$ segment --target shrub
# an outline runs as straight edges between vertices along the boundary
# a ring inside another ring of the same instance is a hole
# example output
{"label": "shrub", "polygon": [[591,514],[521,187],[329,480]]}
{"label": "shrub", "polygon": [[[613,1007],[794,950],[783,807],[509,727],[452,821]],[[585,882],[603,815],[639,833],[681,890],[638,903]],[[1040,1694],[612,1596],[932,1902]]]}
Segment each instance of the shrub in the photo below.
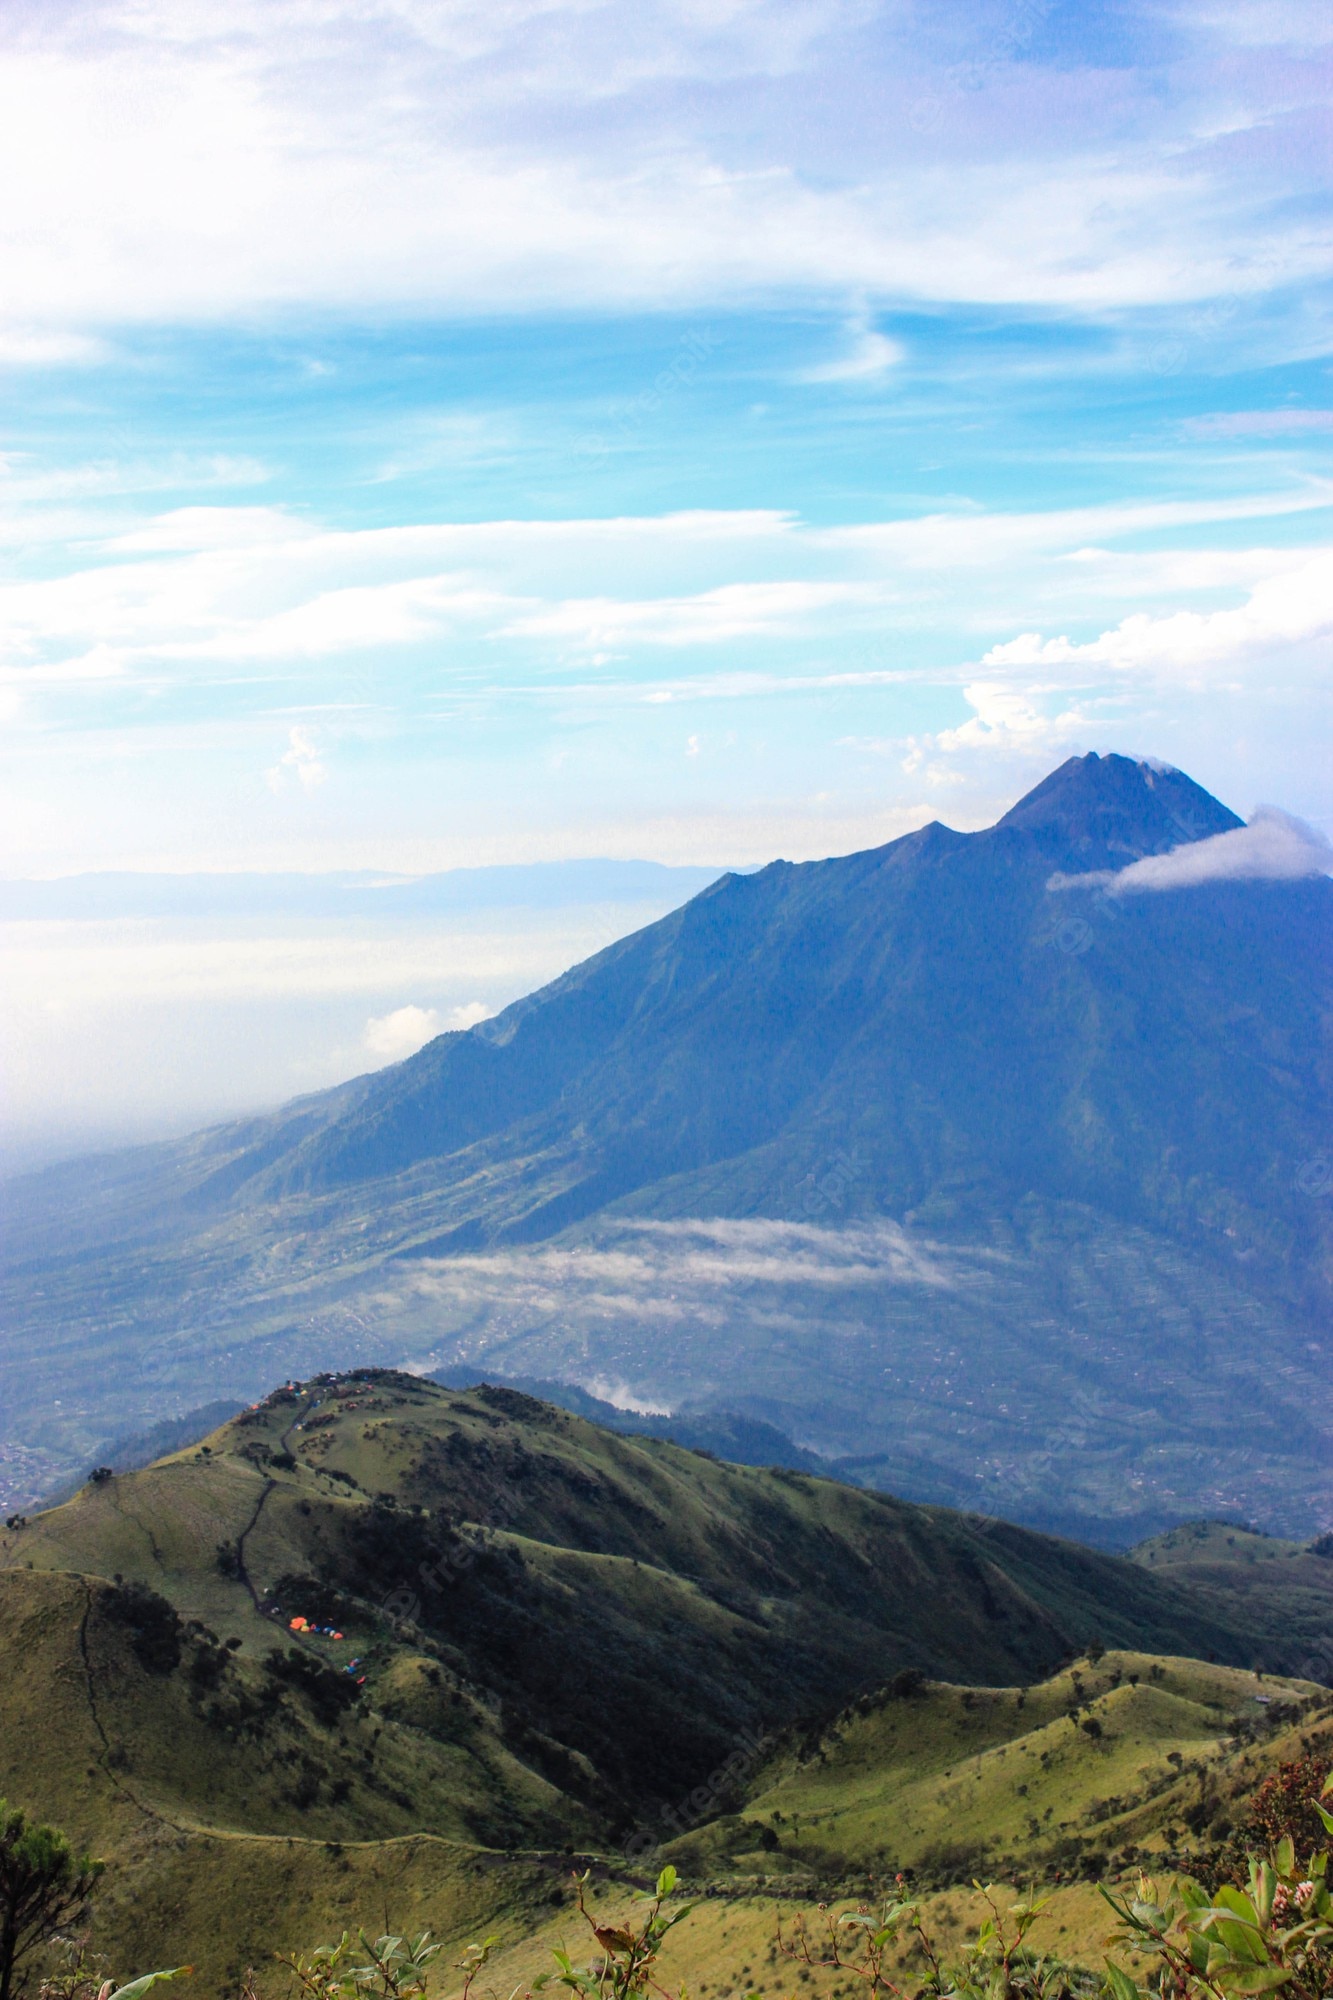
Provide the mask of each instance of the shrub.
{"label": "shrub", "polygon": [[25,1990],[26,1966],[37,1949],[51,1939],[83,1909],[104,1865],[74,1852],[64,1834],[50,1826],[30,1823],[25,1814],[0,1798],[0,2000],[11,2000]]}
{"label": "shrub", "polygon": [[128,1630],[133,1650],[140,1664],[150,1673],[163,1676],[175,1670],[181,1659],[181,1621],[170,1601],[140,1582],[118,1582],[105,1593],[101,1604],[107,1618]]}
{"label": "shrub", "polygon": [[1298,1849],[1312,1847],[1321,1837],[1321,1819],[1318,1803],[1329,1777],[1329,1764],[1315,1756],[1284,1763],[1261,1784],[1250,1803],[1242,1833],[1247,1845],[1273,1849],[1284,1839],[1290,1839]]}

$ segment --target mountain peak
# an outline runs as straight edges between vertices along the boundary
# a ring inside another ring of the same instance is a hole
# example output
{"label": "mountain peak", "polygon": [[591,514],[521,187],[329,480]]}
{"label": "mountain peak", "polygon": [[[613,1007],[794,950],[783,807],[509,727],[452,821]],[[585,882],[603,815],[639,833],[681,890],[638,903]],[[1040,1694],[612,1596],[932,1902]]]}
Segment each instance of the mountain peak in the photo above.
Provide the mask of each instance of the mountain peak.
{"label": "mountain peak", "polygon": [[1083,850],[1097,848],[1109,856],[1134,857],[1164,852],[1180,845],[1240,827],[1244,822],[1184,773],[1156,760],[1090,753],[1070,758],[1027,794],[998,822],[999,826],[1054,834]]}

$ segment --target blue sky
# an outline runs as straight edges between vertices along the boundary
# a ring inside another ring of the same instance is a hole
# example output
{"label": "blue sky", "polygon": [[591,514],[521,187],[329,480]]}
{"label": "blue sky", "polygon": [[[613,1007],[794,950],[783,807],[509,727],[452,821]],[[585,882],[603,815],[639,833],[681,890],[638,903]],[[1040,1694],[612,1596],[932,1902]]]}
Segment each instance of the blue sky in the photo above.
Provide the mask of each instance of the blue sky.
{"label": "blue sky", "polygon": [[[832,852],[888,838],[929,817],[980,825],[1073,749],[1143,750],[1181,764],[1243,812],[1267,800],[1329,825],[1329,646],[1333,615],[1328,151],[1333,15],[1307,0],[878,5],[871,0],[477,0],[11,1],[0,20],[0,702],[4,730],[0,871],[13,878],[90,870],[421,870],[603,854],[707,865]],[[436,1004],[405,974],[398,1004]]]}

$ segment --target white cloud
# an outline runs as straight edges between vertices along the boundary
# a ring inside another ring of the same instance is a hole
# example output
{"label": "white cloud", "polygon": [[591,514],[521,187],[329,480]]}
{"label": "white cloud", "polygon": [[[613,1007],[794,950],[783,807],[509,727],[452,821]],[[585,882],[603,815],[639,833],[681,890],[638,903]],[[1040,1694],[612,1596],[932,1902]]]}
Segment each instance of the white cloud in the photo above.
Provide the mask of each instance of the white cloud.
{"label": "white cloud", "polygon": [[381,1016],[372,1017],[367,1021],[363,1035],[364,1044],[369,1051],[386,1062],[400,1061],[415,1053],[429,1041],[446,1032],[464,1031],[491,1017],[493,1011],[484,1001],[474,1001],[456,1006],[446,1011],[407,1004]]}
{"label": "white cloud", "polygon": [[[981,13],[936,39],[907,10],[873,9],[867,0],[796,0],[708,7],[661,0],[495,6],[235,0],[224,12],[136,0],[85,0],[56,8],[14,0],[0,77],[0,189],[23,190],[0,220],[9,309],[29,340],[135,319],[195,320],[294,305],[455,311],[742,297],[794,288],[846,295],[1039,302],[1089,310],[1257,293],[1327,269],[1327,242],[1298,197],[1318,168],[1289,143],[1280,173],[1228,138],[1319,113],[1319,81],[1284,66],[1217,64],[1218,27],[1200,18],[1181,21],[1168,84],[1108,91],[1094,58],[1047,65],[996,35]],[[927,101],[942,112],[927,134],[913,115]],[[962,89],[955,74],[960,53],[982,87]],[[861,366],[886,366],[884,352],[865,346]]]}
{"label": "white cloud", "polygon": [[159,514],[132,529],[109,538],[104,546],[112,554],[192,554],[291,545],[309,537],[312,529],[283,508],[263,505],[244,506],[194,505]]}
{"label": "white cloud", "polygon": [[1043,510],[986,510],[978,506],[811,531],[811,540],[818,545],[847,550],[879,562],[892,561],[906,568],[955,572],[1040,556],[1080,557],[1090,544],[1232,522],[1271,519],[1333,507],[1333,481],[1302,481],[1280,490],[1197,500],[1165,501],[1119,501],[1090,506]]}
{"label": "white cloud", "polygon": [[367,1021],[363,1038],[366,1047],[374,1055],[387,1063],[400,1061],[415,1053],[429,1041],[444,1031],[439,1011],[409,1004],[381,1016],[372,1017]]}
{"label": "white cloud", "polygon": [[1285,562],[1255,584],[1243,606],[1213,611],[1180,610],[1164,615],[1134,613],[1092,641],[1078,643],[1065,636],[1049,639],[1033,631],[991,648],[984,656],[984,666],[1056,669],[1073,667],[1085,673],[1154,674],[1190,682],[1210,673],[1262,664],[1271,651],[1325,645],[1333,632],[1333,546],[1303,551],[1298,567]]}
{"label": "white cloud", "polygon": [[0,368],[31,368],[36,369],[77,365],[91,365],[105,359],[108,352],[105,343],[88,335],[66,330],[41,329],[33,330],[0,324]]}
{"label": "white cloud", "polygon": [[861,582],[784,581],[731,584],[685,597],[638,601],[608,598],[571,601],[512,620],[506,634],[566,640],[581,649],[599,650],[633,643],[659,646],[712,645],[742,637],[779,632],[816,614],[840,607],[873,605],[883,598],[878,587]]}
{"label": "white cloud", "polygon": [[904,361],[906,351],[900,344],[862,321],[852,323],[847,351],[836,359],[800,371],[798,379],[810,384],[862,383],[880,380]]}
{"label": "white cloud", "polygon": [[580,1386],[589,1394],[619,1410],[645,1416],[671,1414],[669,1406],[639,1395],[620,1378],[611,1378],[601,1374],[592,1374]]}
{"label": "white cloud", "polygon": [[700,1312],[720,1317],[727,1309],[727,1294],[750,1296],[757,1286],[779,1294],[791,1287],[817,1287],[825,1294],[888,1284],[917,1291],[945,1288],[957,1281],[932,1246],[887,1220],[831,1226],[764,1219],[631,1221],[600,1230],[597,1244],[564,1249],[544,1246],[423,1261],[405,1278],[405,1288],[420,1296],[477,1306],[503,1296],[526,1312],[564,1312],[573,1305],[670,1322],[696,1321]]}
{"label": "white cloud", "polygon": [[1235,437],[1296,436],[1333,431],[1333,409],[1294,407],[1265,410],[1236,411],[1213,414],[1189,420],[1184,427],[1190,434],[1205,437]]}
{"label": "white cloud", "polygon": [[[1327,549],[1110,550],[1090,545],[1329,507],[1333,488],[1304,483],[1287,491],[1214,501],[1008,513],[975,510],[836,528],[814,527],[778,510],[719,510],[599,519],[422,523],[379,529],[335,531],[269,507],[189,507],[120,531],[74,571],[0,583],[0,675],[68,681],[122,675],[161,679],[188,663],[293,663],[409,648],[446,635],[521,642],[562,659],[647,648],[718,645],[765,635],[836,635],[843,663],[801,678],[803,686],[870,685],[904,668],[846,660],[849,640],[864,654],[866,635],[941,617],[940,588],[950,588],[950,614],[992,634],[1014,597],[1085,605],[1091,597],[1167,599],[1228,586],[1251,593],[1246,610],[1136,614],[1088,643],[1027,632],[986,652],[985,667],[1044,670],[1120,671],[1147,657],[1184,667],[1204,652],[1306,637],[1326,623],[1333,571]],[[949,581],[962,569],[976,576],[961,607]]]}
{"label": "white cloud", "polygon": [[1096,871],[1083,875],[1054,875],[1047,885],[1052,890],[1099,888],[1116,895],[1184,889],[1210,882],[1233,880],[1295,880],[1333,872],[1333,846],[1317,829],[1275,807],[1260,807],[1246,826],[1180,846],[1163,855],[1147,856],[1118,871]]}
{"label": "white cloud", "polygon": [[449,1030],[464,1031],[491,1017],[494,1011],[483,1001],[477,1000],[456,1006],[449,1010],[445,1017],[445,1025]]}
{"label": "white cloud", "polygon": [[1053,752],[1070,742],[1087,726],[1087,717],[1074,708],[1053,716],[1046,713],[1028,693],[994,681],[976,681],[963,688],[964,698],[975,712],[972,718],[956,728],[936,733],[931,746],[946,753],[959,750],[1000,747],[1038,748]]}
{"label": "white cloud", "polygon": [[[918,824],[947,786],[948,816],[962,826],[985,823],[1070,749],[1148,745],[1227,788],[1255,784],[1318,816],[1324,780],[1233,771],[1228,752],[1200,754],[1197,691],[1244,685],[1247,699],[1308,709],[1326,685],[1333,550],[1301,517],[1329,505],[1328,489],[1306,483],[1223,499],[1000,514],[979,509],[830,528],[772,508],[532,521],[498,519],[341,530],[268,506],[181,508],[78,548],[75,569],[0,582],[0,685],[13,705],[16,748],[42,740],[1,805],[15,872],[97,865],[215,865],[392,866],[599,852],[735,863],[869,845]],[[846,755],[849,743],[893,753],[921,782],[870,780]],[[261,771],[275,793],[310,799],[302,813],[253,809]],[[504,795],[483,776],[494,748],[519,741]],[[1283,519],[1292,546],[1257,545],[1242,524]],[[423,778],[429,759],[452,770],[449,812]],[[708,736],[693,704],[745,704]],[[655,772],[633,796],[624,774],[648,745]],[[665,786],[666,760],[689,781],[683,794]],[[152,782],[127,787],[124,769],[150,770]],[[171,776],[189,765],[198,795]],[[695,734],[708,755],[679,756]]]}
{"label": "white cloud", "polygon": [[[1091,726],[1089,715],[1076,705],[1052,714],[1040,703],[1044,690],[1024,689],[995,681],[975,681],[963,687],[964,698],[975,713],[960,726],[909,739],[896,746],[902,753],[902,768],[909,774],[920,773],[933,784],[961,782],[961,775],[946,760],[968,753],[1055,759],[1082,741]],[[862,747],[877,749],[891,747],[872,743]]]}
{"label": "white cloud", "polygon": [[328,773],[320,752],[309,730],[297,724],[289,730],[289,746],[277,762],[265,775],[270,788],[276,792],[282,790],[286,781],[291,776],[305,793],[313,792],[326,782]]}

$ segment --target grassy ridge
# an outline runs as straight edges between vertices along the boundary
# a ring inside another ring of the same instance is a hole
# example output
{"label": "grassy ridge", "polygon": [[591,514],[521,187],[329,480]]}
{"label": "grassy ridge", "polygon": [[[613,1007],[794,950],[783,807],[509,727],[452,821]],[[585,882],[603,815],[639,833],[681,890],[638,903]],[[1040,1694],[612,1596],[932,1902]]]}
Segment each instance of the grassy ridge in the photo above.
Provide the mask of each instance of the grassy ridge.
{"label": "grassy ridge", "polygon": [[[774,1894],[907,1865],[941,1881],[974,1865],[1078,1866],[1086,1853],[1136,1851],[1216,1820],[1294,1728],[1318,1729],[1319,1690],[1173,1656],[1190,1646],[1246,1658],[1258,1642],[1145,1565],[797,1473],[729,1466],[665,1442],[619,1436],[508,1390],[458,1392],[388,1373],[325,1378],[278,1392],[201,1443],[141,1471],[103,1480],[0,1538],[0,1793],[53,1816],[115,1863],[98,1924],[122,1967],[191,1955],[210,1994],[277,1946],[311,1943],[355,1919],[541,1942],[560,1915],[575,1852],[636,1853],[659,1843],[724,1897],[738,1952],[753,1956],[771,1928]],[[1070,1667],[1095,1634],[1121,1649]],[[295,1616],[340,1635],[290,1629]]]}
{"label": "grassy ridge", "polygon": [[1000,1690],[930,1684],[908,1691],[885,1690],[853,1707],[818,1737],[790,1740],[756,1778],[743,1812],[672,1848],[693,1867],[809,1870],[821,1876],[872,1868],[892,1874],[902,1867],[934,1877],[951,1873],[1075,1870],[1087,1873],[1223,1837],[1233,1826],[1238,1800],[1253,1788],[1255,1771],[1271,1762],[1273,1743],[1297,1727],[1333,1741],[1333,1696],[1312,1685],[1181,1659],[1109,1652],[1094,1663],[1084,1660],[1034,1687]]}
{"label": "grassy ridge", "polygon": [[[233,1992],[239,1972],[283,1946],[334,1936],[349,1922],[427,1927],[452,1943],[495,1932],[507,1944],[499,1969],[541,1970],[550,1943],[578,1938],[567,1889],[576,1854],[563,1845],[523,1854],[420,1831],[369,1835],[386,1825],[382,1793],[369,1783],[344,1802],[341,1832],[322,1813],[295,1809],[290,1788],[333,1743],[300,1694],[288,1694],[262,1735],[237,1743],[215,1728],[192,1686],[190,1647],[169,1673],[143,1665],[133,1631],[111,1612],[112,1585],[23,1569],[0,1578],[0,1648],[8,1665],[0,1746],[0,1789],[19,1800],[58,1800],[71,1832],[114,1862],[98,1914],[96,1940],[123,1967],[188,1955],[199,1968],[193,1991]],[[680,1975],[721,1989],[745,1976],[750,1991],[779,1976],[767,1953],[777,1915],[848,1880],[883,1878],[894,1866],[961,1867],[960,1841],[986,1873],[1004,1873],[1004,1849],[1023,1848],[1023,1820],[1054,1800],[1087,1842],[1126,1841],[1160,1853],[1203,1795],[1216,1802],[1209,1824],[1278,1757],[1330,1736],[1327,1692],[1264,1682],[1265,1691],[1303,1710],[1261,1739],[1221,1747],[1214,1732],[1255,1685],[1252,1675],[1185,1662],[1110,1656],[1077,1675],[1084,1704],[1107,1730],[1099,1743],[1069,1721],[1076,1669],[1030,1689],[974,1690],[929,1684],[912,1697],[872,1696],[817,1739],[783,1743],[733,1813],[676,1844],[677,1859],[706,1892],[702,1917],[674,1947]],[[1059,1893],[1047,1926],[1066,1950],[1094,1944],[1104,1914],[1073,1886]],[[402,1771],[392,1724],[375,1712],[346,1723],[345,1769],[371,1748],[380,1774]],[[426,1760],[418,1769],[417,1818],[446,1798],[451,1780]],[[1112,1825],[1095,1813],[1111,1782],[1145,1793]],[[937,1890],[931,1904],[963,1925],[969,1900],[959,1887]],[[598,1904],[615,1911],[626,1896],[625,1872],[598,1885]],[[764,1826],[778,1827],[777,1847],[758,1845]],[[1038,1842],[1023,1868],[1042,1868]]]}
{"label": "grassy ridge", "polygon": [[1215,1614],[1244,1621],[1263,1640],[1281,1639],[1290,1660],[1304,1652],[1303,1672],[1326,1682],[1333,1681],[1333,1535],[1303,1544],[1255,1532],[1231,1522],[1203,1521],[1182,1525],[1133,1549],[1132,1559],[1155,1577],[1187,1587],[1195,1601]]}

